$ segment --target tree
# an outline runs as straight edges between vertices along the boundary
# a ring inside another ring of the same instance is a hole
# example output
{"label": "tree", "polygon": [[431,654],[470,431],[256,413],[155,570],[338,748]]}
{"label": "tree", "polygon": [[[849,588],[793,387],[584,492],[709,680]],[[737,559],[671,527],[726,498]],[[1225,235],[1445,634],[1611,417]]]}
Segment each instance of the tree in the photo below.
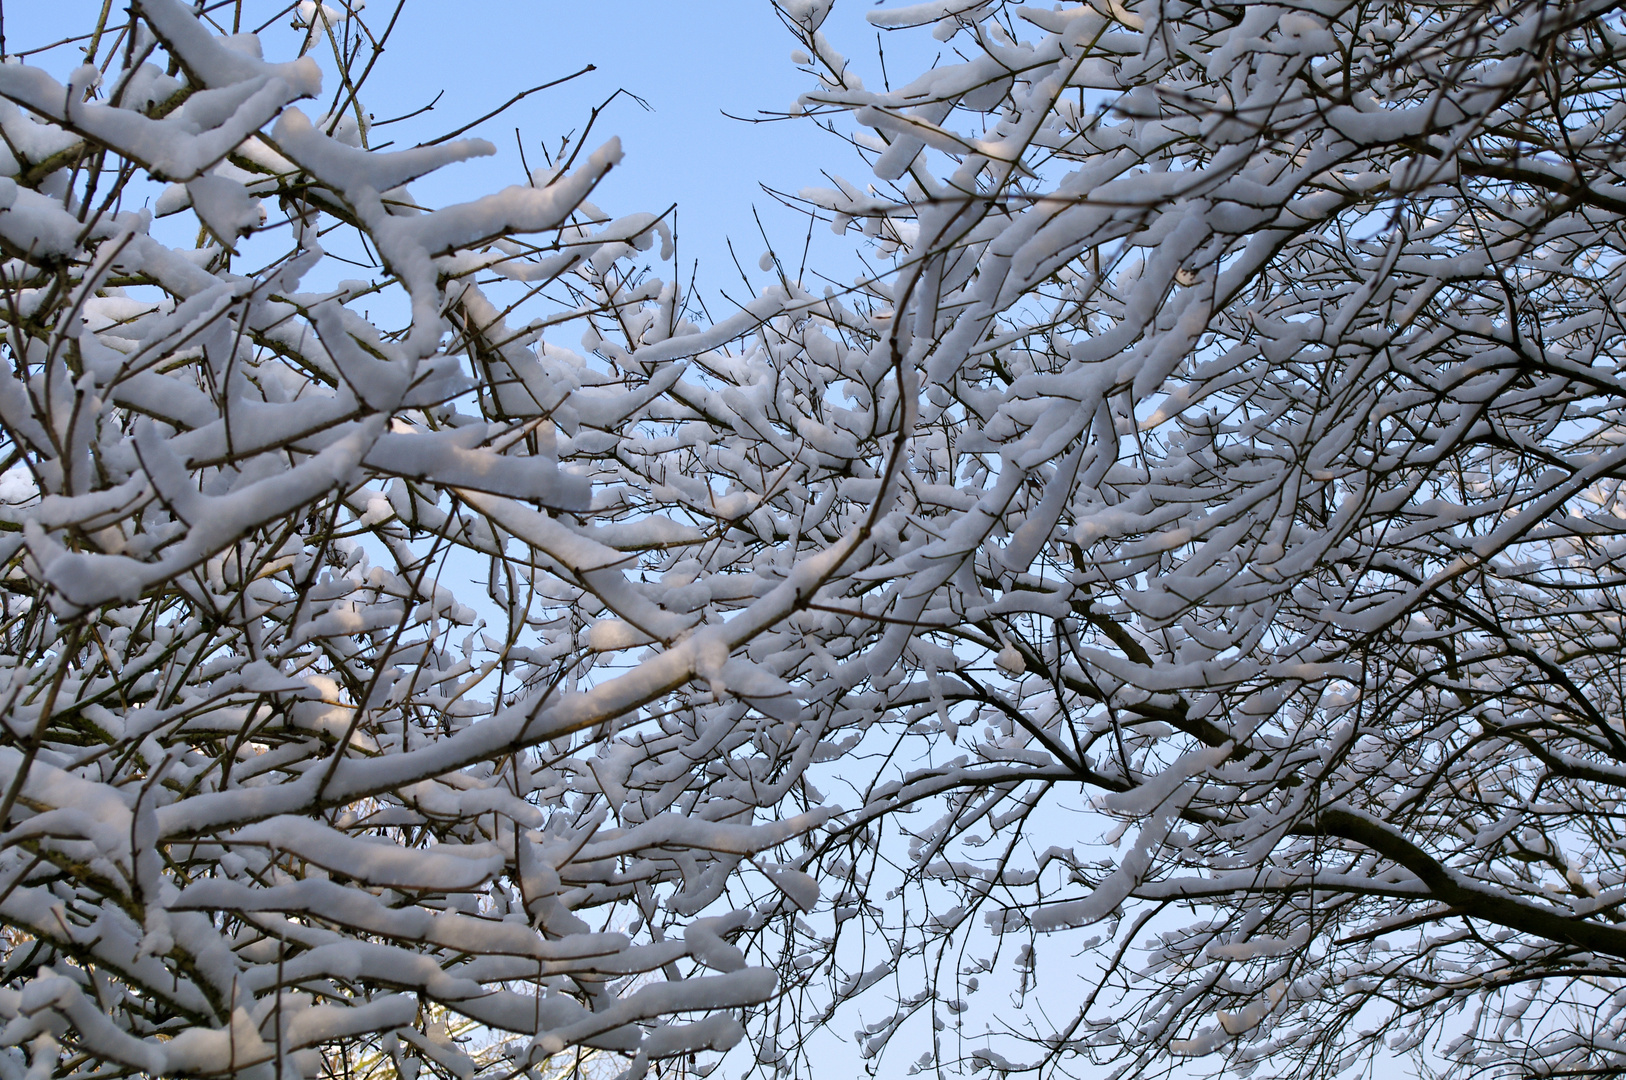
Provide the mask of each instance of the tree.
{"label": "tree", "polygon": [[861,148],[878,182],[802,192],[841,232],[856,222],[890,264],[862,328],[807,326],[799,353],[833,371],[856,404],[814,420],[874,441],[879,480],[838,480],[878,514],[862,569],[826,587],[797,630],[807,636],[806,724],[848,751],[822,778],[845,811],[798,863],[823,884],[830,908],[778,939],[801,979],[777,1029],[787,1068],[800,1030],[854,1001],[865,1053],[891,1045],[923,1069],[1123,1076],[1183,1070],[1326,1077],[1408,1053],[1416,1067],[1464,1076],[1609,1076],[1626,1074],[1622,664],[1622,511],[1623,31],[1618,4],[1100,1],[1069,9],[946,0],[870,14],[880,27],[928,26],[959,58],[880,91],[866,88],[819,27],[829,4],[779,4],[821,84],[802,105]]}
{"label": "tree", "polygon": [[[671,336],[714,350],[757,324],[758,314],[698,333],[676,288],[653,278],[638,253],[671,233],[654,214],[609,219],[586,200],[621,150],[577,140],[523,184],[441,209],[418,205],[406,184],[493,146],[453,134],[406,149],[369,148],[363,85],[402,9],[369,27],[348,7],[297,5],[303,43],[291,60],[268,61],[239,4],[194,12],[172,0],[134,0],[122,26],[107,6],[68,82],[15,60],[0,67],[0,246],[6,368],[0,383],[5,618],[0,718],[1,1077],[73,1076],[556,1075],[595,1052],[618,1054],[636,1076],[654,1059],[689,1060],[741,1037],[738,1009],[767,999],[776,979],[721,936],[817,891],[778,851],[825,820],[828,810],[779,816],[767,765],[785,738],[778,684],[730,656],[787,614],[820,573],[794,569],[784,583],[745,573],[707,590],[753,497],[720,489],[734,472],[753,485],[773,441],[743,402],[766,361],[730,358],[692,384]],[[339,76],[316,119],[294,104],[324,93],[313,51],[331,48]],[[593,360],[543,339],[587,326]],[[448,583],[483,576],[482,615]],[[717,910],[725,881],[754,892],[739,910]]]}
{"label": "tree", "polygon": [[[14,164],[2,201],[6,642],[0,759],[1,1073],[340,1074],[353,1062],[496,1076],[559,1067],[577,1049],[704,1072],[751,1022],[763,1071],[809,1069],[816,1030],[857,1017],[863,1052],[902,1051],[922,1069],[1142,1075],[1182,1068],[1331,1076],[1396,1052],[1461,1076],[1626,1073],[1618,981],[1623,972],[1621,577],[1621,14],[1605,3],[1107,2],[1061,11],[983,0],[947,0],[871,14],[882,27],[927,26],[959,56],[894,89],[867,90],[822,31],[829,0],[778,3],[818,83],[801,107],[866,153],[877,183],[802,191],[803,206],[871,243],[880,269],[848,290],[766,258],[770,283],[729,318],[706,320],[638,254],[665,236],[655,216],[608,219],[586,200],[619,151],[582,140],[519,186],[456,207],[422,208],[404,185],[490,147],[478,139],[369,150],[364,78],[387,31],[317,3],[297,10],[343,71],[316,120],[292,103],[321,93],[311,57],[270,64],[257,41],[164,0],[139,0],[65,84],[28,65],[0,65],[0,129]],[[197,219],[199,240],[181,244],[127,203],[146,181],[170,184],[153,208]],[[369,281],[326,282],[325,253],[368,264]],[[472,1056],[451,1032],[472,1022],[502,1052]]]}

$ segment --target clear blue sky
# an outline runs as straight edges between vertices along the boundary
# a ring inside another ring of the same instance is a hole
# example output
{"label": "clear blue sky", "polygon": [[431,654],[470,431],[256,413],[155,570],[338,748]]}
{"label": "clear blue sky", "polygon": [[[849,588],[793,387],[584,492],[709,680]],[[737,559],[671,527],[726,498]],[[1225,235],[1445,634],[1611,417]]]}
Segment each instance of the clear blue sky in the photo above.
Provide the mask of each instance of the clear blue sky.
{"label": "clear blue sky", "polygon": [[[524,180],[514,130],[518,126],[531,167],[543,165],[540,144],[582,129],[592,108],[621,88],[649,103],[650,112],[623,94],[600,117],[590,143],[620,135],[627,158],[594,198],[611,215],[678,205],[682,275],[699,258],[702,283],[739,293],[739,281],[723,239],[732,237],[741,262],[758,285],[766,279],[755,265],[764,247],[751,211],[757,208],[780,255],[800,254],[806,221],[779,207],[760,185],[793,192],[805,186],[830,186],[819,172],[826,168],[862,185],[869,173],[849,147],[804,121],[752,124],[726,118],[786,111],[813,82],[789,60],[795,44],[766,0],[675,3],[670,0],[461,0],[410,0],[364,93],[364,104],[379,120],[412,111],[444,92],[433,112],[377,132],[404,145],[441,134],[483,114],[516,92],[594,64],[597,71],[533,96],[474,131],[498,145],[498,157],[457,167],[414,186],[419,198],[439,205]],[[11,0],[3,5],[8,49],[13,53],[87,30],[102,0]],[[838,0],[824,30],[870,85],[880,84],[875,31],[864,19],[869,0]],[[822,225],[815,234],[816,263],[848,282],[859,269],[851,254],[857,238],[839,241]],[[298,40],[284,17],[262,35],[268,59],[291,54]],[[891,74],[930,67],[932,51],[902,59],[888,40]],[[68,48],[30,59],[64,74],[78,58]],[[374,0],[364,14],[377,31],[387,22],[394,2]],[[244,17],[261,23],[282,5],[250,0]],[[937,45],[919,32],[907,36],[917,51]]]}
{"label": "clear blue sky", "polygon": [[721,239],[732,235],[742,263],[752,271],[764,247],[751,216],[755,203],[773,235],[799,229],[795,216],[781,213],[759,183],[790,191],[822,182],[818,169],[834,160],[851,173],[860,167],[845,146],[802,123],[747,124],[722,115],[759,116],[759,110],[786,111],[810,82],[788,59],[794,44],[766,0],[732,0],[695,4],[634,0],[588,3],[547,0],[474,0],[456,6],[457,18],[444,18],[445,6],[409,5],[404,26],[374,81],[375,115],[385,102],[416,107],[446,89],[434,115],[418,119],[426,135],[480,115],[515,92],[594,64],[598,70],[530,98],[479,132],[499,145],[498,170],[504,183],[522,178],[513,128],[520,127],[531,166],[541,166],[539,144],[583,127],[591,108],[621,88],[649,103],[649,112],[626,94],[616,99],[599,119],[589,143],[620,135],[628,157],[594,199],[611,214],[679,205],[680,255],[686,262],[699,256],[706,278],[736,278]]}

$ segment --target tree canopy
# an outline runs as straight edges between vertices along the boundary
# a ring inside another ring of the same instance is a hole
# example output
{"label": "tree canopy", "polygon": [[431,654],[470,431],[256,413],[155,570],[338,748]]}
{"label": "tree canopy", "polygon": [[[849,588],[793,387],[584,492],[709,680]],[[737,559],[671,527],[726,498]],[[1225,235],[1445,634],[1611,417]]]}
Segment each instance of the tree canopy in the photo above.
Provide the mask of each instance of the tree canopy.
{"label": "tree canopy", "polygon": [[140,0],[97,23],[73,72],[0,62],[0,1077],[544,1076],[592,1054],[620,1071],[820,1076],[823,1039],[845,1038],[884,1069],[1009,1076],[1344,1075],[1402,1055],[1418,1070],[1470,1077],[1626,1074],[1626,749],[1623,290],[1626,82],[1620,7],[1595,1],[1095,0],[1075,8],[964,0],[875,9],[872,24],[943,43],[931,69],[867,87],[824,30],[831,0],[777,0],[810,85],[790,121],[843,136],[860,154],[786,199],[855,244],[872,269],[852,285],[765,255],[766,286],[715,320],[672,270],[668,218],[604,213],[590,199],[622,151],[587,129],[518,185],[450,206],[423,205],[409,185],[495,147],[460,130],[409,148],[376,146],[365,83],[402,11],[302,3],[303,48],[271,57],[236,5]]}

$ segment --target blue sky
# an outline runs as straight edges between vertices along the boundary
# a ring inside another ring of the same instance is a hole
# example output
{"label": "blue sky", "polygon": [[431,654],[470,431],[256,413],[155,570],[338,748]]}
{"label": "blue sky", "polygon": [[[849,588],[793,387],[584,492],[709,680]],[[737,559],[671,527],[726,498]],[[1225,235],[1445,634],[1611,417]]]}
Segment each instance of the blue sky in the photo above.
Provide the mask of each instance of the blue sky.
{"label": "blue sky", "polygon": [[[544,164],[540,145],[583,128],[593,107],[623,89],[596,123],[590,144],[620,135],[627,157],[594,198],[611,215],[677,206],[682,277],[697,258],[704,292],[742,290],[724,239],[732,238],[742,266],[761,284],[757,261],[765,248],[752,213],[758,211],[777,252],[799,256],[807,223],[763,192],[762,184],[784,191],[829,184],[820,174],[826,168],[862,185],[871,177],[850,147],[803,121],[752,124],[730,119],[786,111],[813,82],[789,60],[796,45],[767,0],[716,0],[692,5],[659,0],[466,0],[455,4],[410,0],[362,97],[378,120],[413,111],[440,96],[433,112],[381,129],[375,137],[409,145],[454,129],[499,105],[514,93],[594,64],[596,71],[534,95],[472,132],[497,144],[497,157],[461,165],[414,186],[420,200],[444,204],[524,180],[514,129],[518,127],[532,169]],[[102,0],[14,0],[4,6],[6,40],[12,54],[92,27]],[[869,0],[839,0],[824,30],[870,85],[880,85],[875,31],[864,19]],[[839,241],[823,224],[815,230],[815,264],[847,282],[857,273],[856,236]],[[906,64],[888,35],[890,74],[929,67],[937,46],[926,33],[907,34],[915,53]],[[290,56],[298,40],[284,17],[262,35],[268,57]],[[66,48],[30,60],[63,72],[72,67],[78,56]],[[244,24],[263,22],[282,5],[248,0]],[[387,22],[393,2],[374,0],[364,15],[377,30]]]}
{"label": "blue sky", "polygon": [[[860,167],[845,146],[803,122],[752,124],[727,119],[723,114],[758,116],[761,110],[786,111],[810,82],[788,59],[794,44],[766,0],[735,0],[695,5],[633,0],[587,3],[544,0],[478,0],[457,6],[458,18],[441,18],[427,4],[407,9],[411,20],[373,81],[374,114],[387,102],[416,107],[446,89],[434,115],[416,120],[426,134],[479,116],[515,92],[594,64],[598,70],[532,97],[479,131],[499,146],[499,158],[478,168],[495,168],[503,183],[522,178],[513,129],[519,126],[532,168],[541,166],[540,143],[583,128],[592,107],[624,88],[600,118],[589,143],[618,134],[628,156],[594,199],[611,214],[678,206],[680,258],[701,260],[704,279],[737,280],[722,238],[732,236],[742,264],[752,271],[764,247],[751,214],[754,204],[781,244],[805,226],[761,191],[761,182],[785,191],[821,183],[818,169],[834,160],[850,172]],[[630,94],[649,104],[648,112]]]}

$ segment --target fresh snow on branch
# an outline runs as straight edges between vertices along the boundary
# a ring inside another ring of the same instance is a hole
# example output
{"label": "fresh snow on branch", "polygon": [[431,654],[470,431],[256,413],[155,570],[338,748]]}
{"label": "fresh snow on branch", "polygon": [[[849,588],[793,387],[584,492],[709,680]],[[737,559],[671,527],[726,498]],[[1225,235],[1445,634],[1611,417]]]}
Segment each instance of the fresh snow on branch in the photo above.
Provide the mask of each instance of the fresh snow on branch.
{"label": "fresh snow on branch", "polygon": [[1409,3],[1096,0],[1076,7],[951,0],[868,11],[885,40],[924,38],[939,61],[868,84],[838,50],[830,0],[776,5],[812,83],[794,113],[857,146],[864,179],[830,174],[786,199],[862,250],[868,271],[849,287],[761,261],[772,282],[713,317],[658,264],[674,257],[672,222],[644,212],[613,218],[590,200],[624,155],[615,138],[567,145],[521,183],[435,206],[413,194],[434,171],[496,151],[479,137],[377,147],[363,103],[374,32],[357,3],[299,4],[293,57],[175,0],[137,0],[70,72],[7,60],[0,82],[0,1077],[557,1077],[571,1072],[824,1075],[837,1037],[880,1070],[1130,1077],[1186,1071],[1335,1078],[1410,1053],[1418,1067],[1460,1077],[1610,1075],[1625,1071],[1626,733],[1626,436],[1622,12],[1601,0]]}

